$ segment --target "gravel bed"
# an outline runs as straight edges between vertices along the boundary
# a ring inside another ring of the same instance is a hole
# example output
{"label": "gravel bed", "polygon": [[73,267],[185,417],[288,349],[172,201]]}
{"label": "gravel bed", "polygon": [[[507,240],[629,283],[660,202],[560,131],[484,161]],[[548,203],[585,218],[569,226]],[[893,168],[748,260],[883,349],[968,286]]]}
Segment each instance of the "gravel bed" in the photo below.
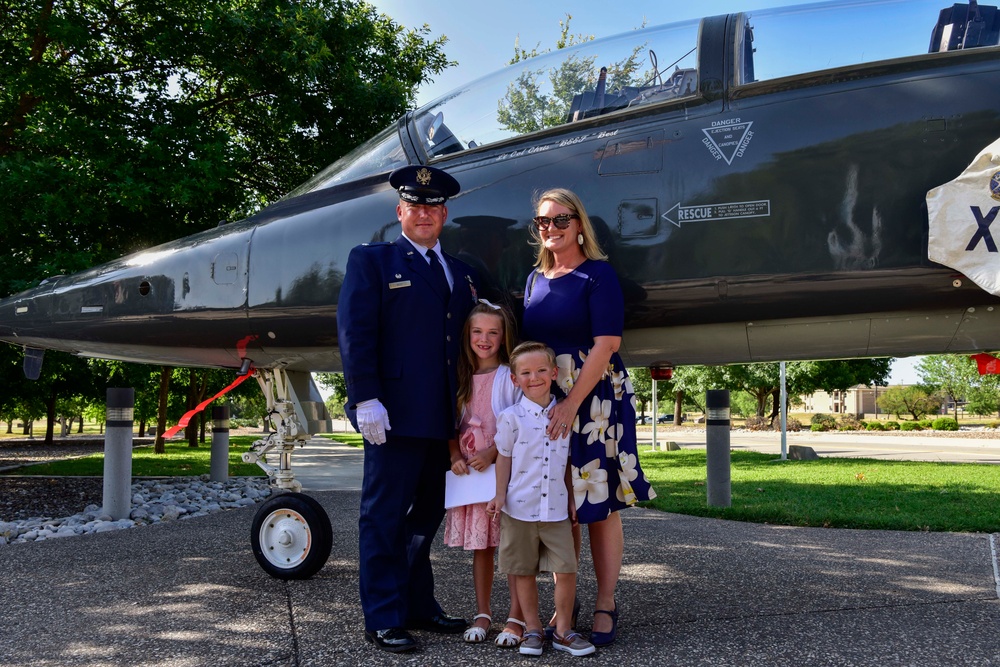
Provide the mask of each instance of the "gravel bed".
{"label": "gravel bed", "polygon": [[[19,467],[31,464],[87,455],[103,451],[104,444],[102,439],[73,437],[57,440],[51,445],[46,445],[42,439],[28,440],[0,439],[0,522],[16,522],[38,517],[55,518],[70,517],[84,512],[87,507],[93,505],[100,507],[103,503],[103,477],[50,477],[19,475]],[[148,446],[152,444],[152,439],[135,439],[136,446]]]}
{"label": "gravel bed", "polygon": [[103,501],[103,479],[90,477],[71,477],[61,478],[39,477],[20,477],[0,476],[0,521],[19,521],[34,517],[67,517],[78,513],[91,504],[101,505]]}
{"label": "gravel bed", "polygon": [[103,503],[103,478],[86,477],[57,478],[49,477],[16,476],[16,467],[36,463],[88,455],[103,450],[103,441],[75,439],[58,440],[51,445],[45,445],[44,440],[0,440],[0,470],[12,468],[7,475],[0,476],[0,520],[16,521],[38,516],[55,517],[69,516],[81,512],[87,505]]}

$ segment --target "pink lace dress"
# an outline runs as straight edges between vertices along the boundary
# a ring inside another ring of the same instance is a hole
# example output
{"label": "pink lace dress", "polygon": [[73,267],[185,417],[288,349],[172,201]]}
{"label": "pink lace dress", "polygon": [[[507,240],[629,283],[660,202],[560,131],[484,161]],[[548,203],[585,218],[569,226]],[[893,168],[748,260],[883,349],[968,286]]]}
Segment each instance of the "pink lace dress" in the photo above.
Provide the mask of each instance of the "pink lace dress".
{"label": "pink lace dress", "polygon": [[[473,390],[469,404],[465,410],[459,426],[459,444],[462,455],[467,462],[474,454],[493,446],[496,432],[496,419],[492,406],[492,394],[496,370],[489,373],[473,375]],[[462,547],[467,550],[475,550],[499,546],[499,516],[492,519],[486,514],[486,503],[479,503],[449,509],[446,518],[444,539],[447,546]]]}

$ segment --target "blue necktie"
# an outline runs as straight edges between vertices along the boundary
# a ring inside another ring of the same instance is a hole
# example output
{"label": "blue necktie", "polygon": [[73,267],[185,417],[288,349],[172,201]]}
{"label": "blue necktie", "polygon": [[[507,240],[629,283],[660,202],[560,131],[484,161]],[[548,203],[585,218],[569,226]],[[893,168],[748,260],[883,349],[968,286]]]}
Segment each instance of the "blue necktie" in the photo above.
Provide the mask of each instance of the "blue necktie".
{"label": "blue necktie", "polygon": [[433,249],[427,250],[427,256],[429,260],[431,271],[439,285],[443,290],[445,294],[449,294],[451,290],[443,267],[439,259]]}

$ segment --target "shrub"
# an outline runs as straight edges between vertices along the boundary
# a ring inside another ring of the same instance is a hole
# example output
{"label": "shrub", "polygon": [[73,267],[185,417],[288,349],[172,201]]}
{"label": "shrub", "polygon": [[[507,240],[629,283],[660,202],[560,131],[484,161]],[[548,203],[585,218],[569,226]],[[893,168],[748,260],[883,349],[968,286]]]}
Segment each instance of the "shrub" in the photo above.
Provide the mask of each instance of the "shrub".
{"label": "shrub", "polygon": [[846,414],[841,416],[838,428],[840,430],[862,430],[864,427],[861,421],[853,415]]}
{"label": "shrub", "polygon": [[770,422],[766,417],[756,416],[752,416],[746,420],[745,426],[747,430],[756,431],[770,430],[771,426]]}
{"label": "shrub", "polygon": [[821,424],[816,423],[812,423],[810,427],[810,431],[815,432],[820,432],[828,430]]}
{"label": "shrub", "polygon": [[928,419],[922,419],[918,421],[918,423],[922,429],[927,429],[932,428],[932,421]]}
{"label": "shrub", "polygon": [[820,430],[824,431],[829,430],[833,430],[837,428],[836,420],[833,416],[819,413],[812,416],[810,422],[812,426],[820,426],[820,429],[811,428],[811,430]]}
{"label": "shrub", "polygon": [[959,426],[957,422],[954,418],[946,417],[942,417],[934,420],[932,423],[933,430],[950,431],[959,431]]}
{"label": "shrub", "polygon": [[873,421],[866,424],[866,430],[871,431],[882,431],[886,430],[885,425],[877,421]]}
{"label": "shrub", "polygon": [[885,425],[886,430],[900,430],[900,426],[899,422],[895,421],[887,421]]}
{"label": "shrub", "polygon": [[255,428],[259,427],[260,423],[258,419],[248,418],[232,418],[229,425],[233,428]]}
{"label": "shrub", "polygon": [[[793,432],[797,432],[802,430],[802,423],[798,419],[792,418],[788,418],[786,421],[786,431]],[[780,419],[777,426],[778,430],[780,430]]]}
{"label": "shrub", "polygon": [[923,429],[919,422],[905,421],[900,426],[900,431],[922,431]]}
{"label": "shrub", "polygon": [[1000,422],[996,421],[991,421],[987,426],[988,428],[995,429],[1000,428]]}

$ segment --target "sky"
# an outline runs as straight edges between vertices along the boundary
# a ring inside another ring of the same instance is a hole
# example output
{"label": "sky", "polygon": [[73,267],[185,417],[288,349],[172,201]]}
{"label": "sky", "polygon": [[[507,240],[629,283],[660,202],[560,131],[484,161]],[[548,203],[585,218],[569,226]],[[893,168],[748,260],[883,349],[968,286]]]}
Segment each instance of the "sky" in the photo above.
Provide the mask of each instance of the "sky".
{"label": "sky", "polygon": [[[472,3],[467,0],[439,0],[435,2],[414,2],[410,0],[366,0],[406,29],[429,25],[429,39],[443,35],[449,38],[443,49],[448,58],[458,63],[418,90],[417,105],[421,106],[463,84],[504,67],[514,53],[515,42],[528,51],[539,44],[541,49],[552,47],[561,33],[560,21],[571,15],[570,30],[572,34],[592,35],[599,38],[622,33],[645,25],[652,26],[741,11],[766,9],[801,3],[794,0],[702,0],[698,2],[671,0],[656,2],[644,0],[569,0],[560,3],[549,0],[507,0],[501,3]],[[914,367],[920,356],[894,360],[889,384],[913,384],[920,381]]]}

